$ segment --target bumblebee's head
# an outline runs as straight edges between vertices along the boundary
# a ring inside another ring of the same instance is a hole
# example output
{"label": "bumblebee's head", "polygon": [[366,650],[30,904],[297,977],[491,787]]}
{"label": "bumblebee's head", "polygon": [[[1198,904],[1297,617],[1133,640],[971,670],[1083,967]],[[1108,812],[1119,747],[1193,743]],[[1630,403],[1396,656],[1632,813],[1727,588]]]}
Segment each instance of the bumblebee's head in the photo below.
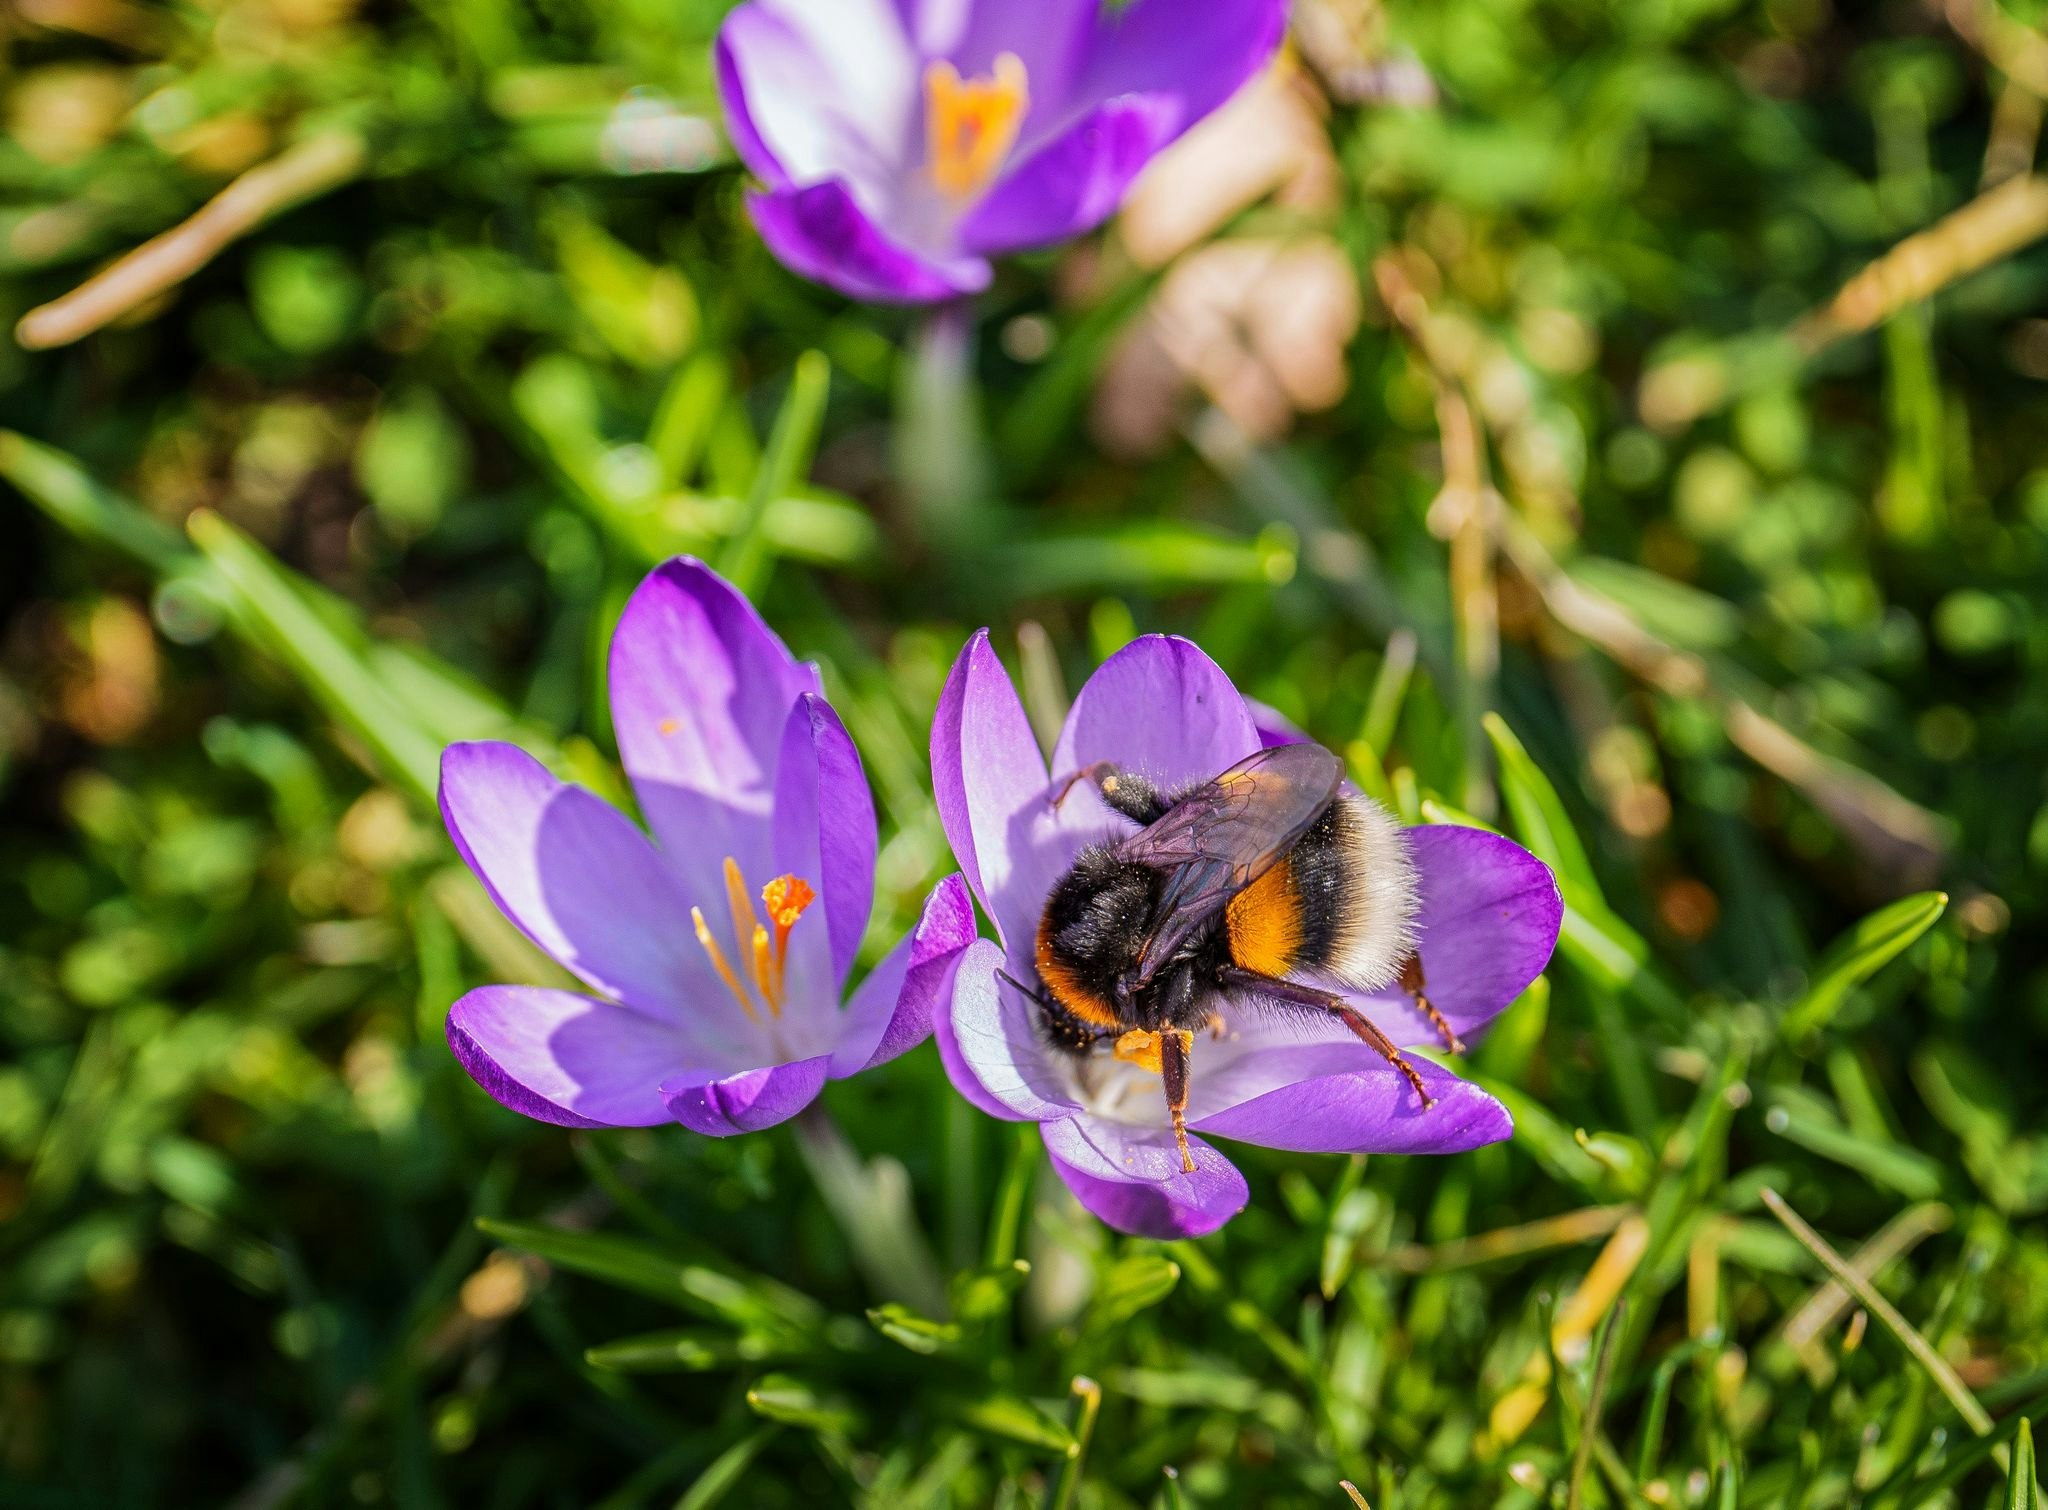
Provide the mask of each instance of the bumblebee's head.
{"label": "bumblebee's head", "polygon": [[1128,1016],[1127,983],[1144,949],[1160,877],[1154,868],[1118,858],[1107,845],[1086,849],[1050,892],[1037,936],[1036,963],[1041,980],[1059,1002],[1077,1016],[1109,1028]]}

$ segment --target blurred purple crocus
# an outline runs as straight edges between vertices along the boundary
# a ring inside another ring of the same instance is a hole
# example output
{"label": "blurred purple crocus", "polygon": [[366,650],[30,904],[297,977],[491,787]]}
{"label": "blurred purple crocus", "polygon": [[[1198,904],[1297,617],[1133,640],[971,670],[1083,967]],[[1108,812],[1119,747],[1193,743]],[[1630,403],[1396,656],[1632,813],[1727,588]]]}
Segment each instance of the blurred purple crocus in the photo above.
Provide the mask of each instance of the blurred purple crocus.
{"label": "blurred purple crocus", "polygon": [[931,893],[919,924],[841,1004],[872,902],[877,842],[874,808],[856,749],[820,690],[816,667],[796,662],[743,596],[701,563],[679,557],[649,574],[627,604],[610,645],[609,694],[622,761],[655,839],[593,793],[561,782],[524,751],[500,741],[451,745],[443,756],[440,804],[451,839],[505,916],[585,985],[587,992],[514,985],[481,986],[456,1001],[446,1024],[450,1047],[473,1079],[499,1102],[534,1119],[571,1127],[642,1126],[675,1121],[712,1136],[759,1130],[797,1114],[826,1083],[884,1062],[925,1040],[947,975],[974,932],[971,902],[957,874]]}
{"label": "blurred purple crocus", "polygon": [[[1101,666],[1076,697],[1048,769],[1016,693],[983,631],[962,650],[942,695],[931,738],[935,794],[952,850],[997,927],[1001,942],[977,940],[962,957],[936,1034],[949,1076],[967,1098],[996,1117],[1037,1121],[1056,1170],[1087,1209],[1120,1231],[1161,1238],[1197,1236],[1217,1229],[1244,1206],[1249,1192],[1242,1174],[1200,1135],[1189,1138],[1196,1168],[1184,1173],[1156,1073],[1101,1053],[1081,1062],[1049,1045],[1030,1004],[998,972],[1035,986],[1034,935],[1049,890],[1084,845],[1134,827],[1096,801],[1051,802],[1053,780],[1106,760],[1170,789],[1212,779],[1263,746],[1299,737],[1261,724],[1222,671],[1194,644],[1166,635],[1140,638]],[[1425,1109],[1402,1074],[1341,1026],[1247,1010],[1230,1015],[1226,1037],[1195,1040],[1187,1125],[1194,1132],[1300,1152],[1453,1153],[1508,1137],[1509,1113],[1490,1095],[1426,1059],[1413,1060],[1435,1103]],[[1549,962],[1563,909],[1550,869],[1511,840],[1477,829],[1433,825],[1406,830],[1420,885],[1417,938],[1429,999],[1458,1036],[1468,1040],[1521,992]],[[1439,1047],[1440,1033],[1399,985],[1349,997],[1401,1047]]]}
{"label": "blurred purple crocus", "polygon": [[718,37],[716,64],[730,135],[743,162],[766,187],[749,198],[753,218],[772,251],[794,271],[862,300],[896,303],[937,302],[987,286],[992,256],[1053,244],[1097,226],[1115,210],[1138,173],[1157,152],[1226,100],[1273,56],[1285,29],[1285,0],[1136,0],[1124,5],[1084,0],[749,0],[729,15]]}

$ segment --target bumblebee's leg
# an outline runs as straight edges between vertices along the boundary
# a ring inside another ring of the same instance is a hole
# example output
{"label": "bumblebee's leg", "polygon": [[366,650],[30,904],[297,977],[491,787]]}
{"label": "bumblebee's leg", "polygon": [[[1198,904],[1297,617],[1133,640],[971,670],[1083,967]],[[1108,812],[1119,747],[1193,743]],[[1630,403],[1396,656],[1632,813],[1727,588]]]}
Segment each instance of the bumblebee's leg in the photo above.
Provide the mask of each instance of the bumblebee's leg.
{"label": "bumblebee's leg", "polygon": [[1075,785],[1085,782],[1092,786],[1105,803],[1115,811],[1143,825],[1148,825],[1164,815],[1170,805],[1150,782],[1122,769],[1111,762],[1101,761],[1082,767],[1057,786],[1051,798],[1052,807],[1060,807]]}
{"label": "bumblebee's leg", "polygon": [[1271,1003],[1323,1012],[1338,1019],[1356,1036],[1383,1055],[1409,1081],[1426,1109],[1435,1104],[1416,1069],[1377,1025],[1338,995],[1308,986],[1227,965],[1220,972],[1219,983],[1223,989],[1258,996]]}
{"label": "bumblebee's leg", "polygon": [[1412,996],[1418,1008],[1427,1018],[1438,1032],[1448,1052],[1455,1054],[1464,1054],[1466,1047],[1450,1024],[1430,1001],[1427,995],[1422,965],[1419,954],[1412,954],[1402,967],[1399,979],[1400,986]]}
{"label": "bumblebee's leg", "polygon": [[1189,1090],[1189,1073],[1193,1033],[1183,1029],[1168,1029],[1160,1035],[1160,1066],[1166,1097],[1183,1172],[1193,1174],[1197,1169],[1189,1148],[1185,1119]]}
{"label": "bumblebee's leg", "polygon": [[1125,1063],[1135,1063],[1139,1069],[1150,1069],[1165,1085],[1165,1109],[1174,1116],[1174,1143],[1180,1147],[1181,1174],[1194,1174],[1194,1155],[1188,1151],[1188,1061],[1194,1057],[1194,1033],[1188,1029],[1131,1029],[1119,1038],[1112,1052]]}
{"label": "bumblebee's leg", "polygon": [[1113,1058],[1161,1076],[1183,1170],[1192,1174],[1197,1169],[1190,1152],[1185,1122],[1193,1031],[1168,1027],[1160,1030],[1132,1029],[1123,1033],[1113,1046]]}

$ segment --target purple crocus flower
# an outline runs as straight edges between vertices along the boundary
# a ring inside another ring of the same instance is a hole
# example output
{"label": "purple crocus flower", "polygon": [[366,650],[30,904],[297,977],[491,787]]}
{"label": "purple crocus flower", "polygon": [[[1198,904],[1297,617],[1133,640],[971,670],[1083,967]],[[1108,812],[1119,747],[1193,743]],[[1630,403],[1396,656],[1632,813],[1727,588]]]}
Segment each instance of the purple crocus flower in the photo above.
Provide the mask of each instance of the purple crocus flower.
{"label": "purple crocus flower", "polygon": [[1222,103],[1273,56],[1284,29],[1286,0],[1137,0],[1122,6],[1087,0],[750,0],[731,13],[718,36],[716,66],[730,134],[740,157],[766,188],[749,199],[754,220],[774,253],[796,272],[865,301],[913,303],[940,301],[987,286],[992,256],[1055,243],[1097,226],[1115,210],[1136,175],[1158,151]]}
{"label": "purple crocus flower", "polygon": [[877,844],[875,814],[858,755],[809,665],[797,662],[740,593],[699,562],[678,557],[648,575],[626,606],[610,645],[609,694],[622,761],[656,842],[592,792],[560,782],[526,752],[502,742],[456,743],[443,754],[440,802],[448,833],[505,916],[589,988],[584,992],[505,984],[475,988],[453,1005],[446,1028],[452,1051],[482,1088],[513,1111],[566,1127],[643,1126],[675,1121],[712,1136],[759,1130],[801,1112],[825,1083],[886,1061],[924,1041],[947,974],[974,933],[972,906],[957,874],[932,891],[918,926],[841,1002],[871,907]]}
{"label": "purple crocus flower", "polygon": [[[982,632],[962,650],[942,695],[931,738],[935,794],[952,850],[997,927],[1001,942],[978,940],[963,955],[936,1035],[950,1079],[968,1099],[999,1118],[1037,1121],[1057,1172],[1089,1210],[1118,1230],[1161,1238],[1204,1235],[1243,1208],[1248,1191],[1241,1173],[1199,1133],[1303,1152],[1451,1153],[1503,1139],[1513,1131],[1509,1114],[1492,1096],[1426,1059],[1412,1060],[1435,1103],[1425,1108],[1402,1072],[1340,1025],[1245,1009],[1230,1013],[1224,1038],[1195,1038],[1187,1119],[1195,1170],[1184,1173],[1157,1074],[1099,1052],[1083,1062],[1050,1046],[1032,1005],[1000,973],[1035,986],[1034,940],[1048,891],[1086,843],[1133,830],[1084,788],[1055,806],[1053,784],[1096,761],[1110,761],[1169,789],[1210,780],[1263,746],[1296,737],[1260,724],[1223,672],[1193,643],[1162,635],[1138,639],[1101,666],[1076,697],[1048,769],[1014,688]],[[1416,933],[1428,998],[1455,1033],[1469,1041],[1547,965],[1563,917],[1560,895],[1548,867],[1510,840],[1477,829],[1442,826],[1405,830],[1420,889]],[[1440,1032],[1399,985],[1349,998],[1400,1046],[1440,1046]]]}

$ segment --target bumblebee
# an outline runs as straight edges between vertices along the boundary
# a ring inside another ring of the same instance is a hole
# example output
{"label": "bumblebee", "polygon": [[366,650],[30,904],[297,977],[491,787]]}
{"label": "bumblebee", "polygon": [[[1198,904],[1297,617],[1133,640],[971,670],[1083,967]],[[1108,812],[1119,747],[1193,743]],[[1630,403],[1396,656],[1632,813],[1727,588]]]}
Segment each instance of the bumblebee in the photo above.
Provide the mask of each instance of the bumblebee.
{"label": "bumblebee", "polygon": [[1042,1031],[1054,1047],[1083,1059],[1108,1044],[1115,1057],[1160,1073],[1184,1171],[1194,1172],[1185,1126],[1192,1047],[1197,1030],[1224,1031],[1226,1009],[1238,1005],[1341,1023],[1404,1074],[1425,1107],[1433,1104],[1418,1073],[1387,1035],[1330,985],[1371,991],[1400,981],[1454,1053],[1463,1047],[1427,997],[1415,943],[1416,875],[1395,819],[1371,799],[1341,793],[1342,767],[1319,745],[1293,744],[1264,749],[1210,781],[1170,794],[1136,773],[1103,762],[1075,772],[1051,797],[1059,806],[1079,784],[1089,784],[1111,810],[1143,826],[1137,832],[1087,847],[1050,890],[1036,937],[1037,991],[1011,981],[1037,1003]]}

